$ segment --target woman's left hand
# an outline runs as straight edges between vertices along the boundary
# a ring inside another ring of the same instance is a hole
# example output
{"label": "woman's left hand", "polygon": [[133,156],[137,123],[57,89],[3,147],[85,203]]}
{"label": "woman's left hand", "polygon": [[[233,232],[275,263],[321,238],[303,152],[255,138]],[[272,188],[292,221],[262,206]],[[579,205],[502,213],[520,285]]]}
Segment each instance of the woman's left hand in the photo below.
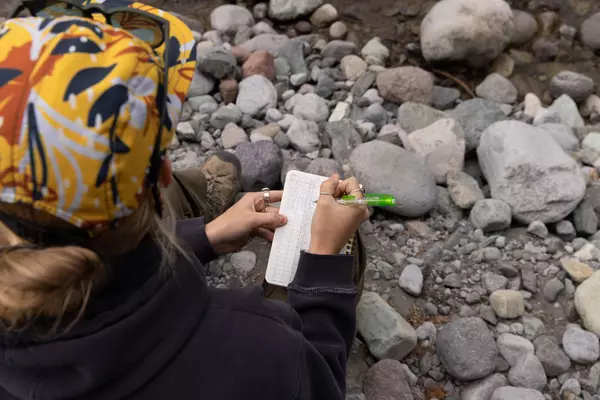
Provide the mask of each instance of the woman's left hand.
{"label": "woman's left hand", "polygon": [[[237,251],[256,235],[272,241],[275,229],[287,223],[287,218],[279,213],[279,208],[265,205],[264,194],[261,192],[247,194],[224,213],[213,221],[206,225],[206,234],[216,253],[221,254],[226,254]],[[270,203],[280,202],[283,191],[269,191]]]}

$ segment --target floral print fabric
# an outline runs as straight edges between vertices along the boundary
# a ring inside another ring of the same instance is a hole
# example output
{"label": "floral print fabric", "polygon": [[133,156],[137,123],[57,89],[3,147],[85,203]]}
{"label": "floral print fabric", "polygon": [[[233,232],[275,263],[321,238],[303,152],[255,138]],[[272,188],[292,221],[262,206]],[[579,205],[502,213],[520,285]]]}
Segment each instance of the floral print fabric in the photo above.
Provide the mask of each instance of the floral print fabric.
{"label": "floral print fabric", "polygon": [[[93,20],[75,17],[47,18],[37,17],[8,20],[0,28],[0,201],[10,203],[24,203],[84,228],[106,224],[130,214],[138,208],[160,122],[159,114],[165,89],[168,97],[161,148],[165,148],[171,141],[195,68],[195,48],[192,34],[182,22],[169,14],[145,5],[119,0],[90,0],[114,7],[129,6],[159,15],[170,22],[169,54],[163,57],[165,46],[155,51],[143,41],[126,31]],[[168,84],[163,88],[164,58],[170,71]]]}

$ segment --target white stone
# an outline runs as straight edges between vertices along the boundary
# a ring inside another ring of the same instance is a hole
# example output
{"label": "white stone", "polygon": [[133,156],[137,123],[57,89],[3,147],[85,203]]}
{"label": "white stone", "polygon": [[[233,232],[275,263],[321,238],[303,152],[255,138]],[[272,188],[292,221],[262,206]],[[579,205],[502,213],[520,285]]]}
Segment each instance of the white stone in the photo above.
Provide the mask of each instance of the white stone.
{"label": "white stone", "polygon": [[600,271],[596,271],[593,275],[578,286],[575,293],[575,305],[579,314],[583,321],[585,328],[600,337]]}
{"label": "white stone", "polygon": [[385,66],[385,64],[390,55],[390,51],[381,41],[379,37],[375,37],[368,41],[362,49],[360,55],[366,60],[367,64],[374,65],[378,65]]}
{"label": "white stone", "polygon": [[340,67],[346,78],[350,80],[355,81],[362,75],[367,71],[367,63],[361,58],[355,55],[350,55],[343,57],[340,63]]}
{"label": "white stone", "polygon": [[309,15],[323,4],[323,0],[269,0],[269,14],[271,18],[281,21],[289,21],[300,17]]}
{"label": "white stone", "polygon": [[229,33],[234,33],[242,26],[252,26],[255,22],[252,14],[249,10],[242,6],[227,4],[229,5],[223,5],[216,8],[211,12],[210,20],[212,28],[217,30],[217,31]]}
{"label": "white stone", "polygon": [[529,117],[533,119],[540,111],[543,108],[541,100],[533,93],[527,93],[524,99],[524,114]]}
{"label": "white stone", "polygon": [[242,112],[250,115],[254,117],[260,116],[264,116],[268,109],[276,107],[277,101],[277,92],[271,81],[262,75],[256,74],[242,80],[239,85],[239,89],[236,104]]}
{"label": "white stone", "polygon": [[339,102],[336,106],[334,110],[328,120],[328,122],[340,121],[349,116],[350,112],[350,104],[345,102]]}

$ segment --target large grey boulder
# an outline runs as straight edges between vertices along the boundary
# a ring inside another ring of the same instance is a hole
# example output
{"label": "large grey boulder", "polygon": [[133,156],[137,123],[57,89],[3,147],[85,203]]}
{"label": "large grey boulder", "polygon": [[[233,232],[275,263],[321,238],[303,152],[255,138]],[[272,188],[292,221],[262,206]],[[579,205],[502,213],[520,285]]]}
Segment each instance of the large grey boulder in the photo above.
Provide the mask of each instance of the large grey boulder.
{"label": "large grey boulder", "polygon": [[323,0],[269,0],[269,16],[275,20],[284,21],[292,20],[300,17],[309,15],[323,4]]}
{"label": "large grey boulder", "polygon": [[436,205],[436,191],[435,179],[423,161],[413,153],[393,144],[377,140],[359,145],[350,155],[349,164],[357,179],[364,184],[369,192],[393,194],[396,198],[397,205],[387,210],[406,217],[416,217],[425,214]]}
{"label": "large grey boulder", "polygon": [[506,119],[506,115],[499,106],[494,102],[482,99],[472,99],[460,103],[455,109],[448,112],[447,113],[461,125],[465,133],[467,150],[471,150],[476,149],[479,145],[480,137],[483,131],[493,124]]}
{"label": "large grey boulder", "polygon": [[502,52],[511,39],[514,25],[513,14],[508,4],[503,0],[442,0],[433,6],[421,23],[420,33],[422,53],[427,61],[437,61],[450,60],[459,61],[463,60],[476,67],[480,67],[493,60]]}
{"label": "large grey boulder", "polygon": [[248,27],[254,25],[255,21],[251,12],[246,8],[242,6],[228,4],[226,5],[221,5],[213,10],[210,16],[210,20],[212,28],[218,31],[230,34],[235,34],[239,28],[244,26]]}
{"label": "large grey boulder", "polygon": [[560,221],[572,212],[584,196],[586,185],[576,162],[566,154],[552,138],[543,130],[518,121],[501,121],[491,126],[483,132],[477,152],[481,168],[490,186],[492,198],[503,200],[511,206],[513,216],[516,220],[528,224],[537,220],[547,223]]}

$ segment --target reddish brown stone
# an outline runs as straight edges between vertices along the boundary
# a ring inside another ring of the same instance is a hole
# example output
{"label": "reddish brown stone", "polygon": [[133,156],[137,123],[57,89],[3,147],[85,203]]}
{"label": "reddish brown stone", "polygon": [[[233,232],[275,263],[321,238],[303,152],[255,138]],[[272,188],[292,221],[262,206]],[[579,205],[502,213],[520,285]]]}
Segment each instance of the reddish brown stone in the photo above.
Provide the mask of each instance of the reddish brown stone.
{"label": "reddish brown stone", "polygon": [[233,79],[227,79],[229,80],[224,80],[220,83],[219,87],[220,93],[222,97],[225,104],[235,103],[237,97],[238,91],[238,82]]}
{"label": "reddish brown stone", "polygon": [[250,57],[243,65],[242,70],[244,78],[257,74],[260,74],[264,76],[268,79],[272,81],[274,80],[276,76],[274,64],[274,59],[272,55],[268,52],[263,50],[254,52]]}
{"label": "reddish brown stone", "polygon": [[252,53],[248,49],[238,46],[236,46],[231,48],[231,52],[235,57],[238,63],[238,64],[242,64],[248,60]]}

